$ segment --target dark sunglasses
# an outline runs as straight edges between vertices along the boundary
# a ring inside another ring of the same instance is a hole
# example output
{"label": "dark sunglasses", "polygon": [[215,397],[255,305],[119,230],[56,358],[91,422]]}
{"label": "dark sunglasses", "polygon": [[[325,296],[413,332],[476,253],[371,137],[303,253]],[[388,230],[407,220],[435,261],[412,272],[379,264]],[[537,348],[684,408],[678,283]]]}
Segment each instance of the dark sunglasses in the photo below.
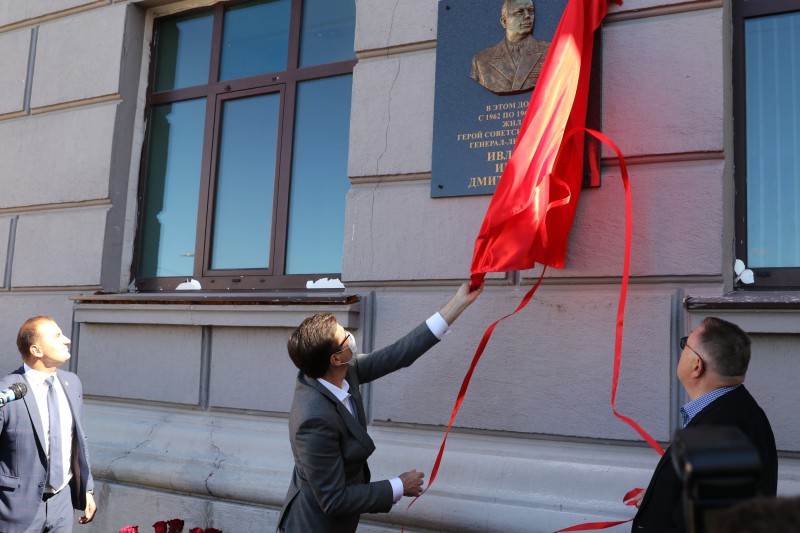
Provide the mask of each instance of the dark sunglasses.
{"label": "dark sunglasses", "polygon": [[680,339],[679,343],[680,347],[682,350],[688,347],[688,348],[693,352],[705,363],[704,358],[695,350],[690,346],[688,346],[688,336],[685,336]]}
{"label": "dark sunglasses", "polygon": [[348,331],[344,339],[338,346],[339,349],[331,354],[331,355],[335,355],[340,353],[347,349],[348,348],[346,345],[348,341],[351,337],[352,336]]}

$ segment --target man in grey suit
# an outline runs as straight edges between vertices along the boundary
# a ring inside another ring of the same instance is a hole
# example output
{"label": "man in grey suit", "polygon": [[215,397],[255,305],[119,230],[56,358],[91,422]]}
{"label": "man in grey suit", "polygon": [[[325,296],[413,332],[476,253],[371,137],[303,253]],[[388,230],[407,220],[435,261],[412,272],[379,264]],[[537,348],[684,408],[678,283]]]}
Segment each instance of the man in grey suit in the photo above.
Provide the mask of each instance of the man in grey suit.
{"label": "man in grey suit", "polygon": [[73,508],[84,511],[78,522],[82,524],[92,522],[96,509],[82,411],[82,385],[77,375],[58,368],[71,358],[69,350],[70,342],[52,318],[39,316],[28,319],[18,331],[17,346],[22,356],[23,366],[0,379],[0,391],[16,383],[24,383],[28,392],[23,397],[0,408],[0,533],[70,533],[74,520]]}
{"label": "man in grey suit", "polygon": [[423,473],[412,470],[393,479],[371,482],[367,460],[376,448],[367,432],[365,412],[359,386],[410,365],[437,342],[447,331],[450,324],[478,297],[483,287],[472,290],[464,283],[440,311],[390,346],[370,353],[358,355],[354,338],[330,314],[320,313],[306,319],[291,336],[288,343],[289,355],[299,370],[289,421],[289,433],[295,465],[291,482],[278,523],[278,531],[286,533],[355,533],[361,513],[386,513],[403,496],[418,496],[422,491]]}
{"label": "man in grey suit", "polygon": [[506,36],[501,42],[474,55],[472,62],[471,77],[487,89],[497,94],[504,95],[525,92],[534,88],[542,68],[550,43],[532,37],[534,21],[534,7],[531,0],[505,0],[501,10],[501,25],[506,29]]}

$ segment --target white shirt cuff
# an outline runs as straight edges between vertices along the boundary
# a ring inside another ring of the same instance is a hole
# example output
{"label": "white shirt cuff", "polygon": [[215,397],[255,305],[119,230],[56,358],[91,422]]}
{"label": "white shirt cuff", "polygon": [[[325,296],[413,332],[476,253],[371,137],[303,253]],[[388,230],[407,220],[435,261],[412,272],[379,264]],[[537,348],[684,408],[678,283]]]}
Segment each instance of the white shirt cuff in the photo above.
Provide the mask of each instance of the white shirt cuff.
{"label": "white shirt cuff", "polygon": [[426,320],[426,323],[430,330],[437,338],[441,340],[443,336],[449,333],[449,327],[447,323],[444,319],[439,312],[438,312]]}
{"label": "white shirt cuff", "polygon": [[399,502],[403,495],[403,484],[400,478],[396,476],[396,478],[389,479],[390,484],[391,482],[393,493],[393,503]]}

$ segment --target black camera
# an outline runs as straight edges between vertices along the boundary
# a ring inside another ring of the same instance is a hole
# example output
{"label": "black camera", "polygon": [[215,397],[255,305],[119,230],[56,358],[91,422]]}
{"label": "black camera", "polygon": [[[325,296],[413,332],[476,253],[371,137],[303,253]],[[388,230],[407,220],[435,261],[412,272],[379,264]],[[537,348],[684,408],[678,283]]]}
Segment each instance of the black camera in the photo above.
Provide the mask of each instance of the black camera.
{"label": "black camera", "polygon": [[740,429],[733,426],[700,426],[678,430],[673,441],[673,464],[683,484],[683,505],[688,533],[705,533],[713,526],[717,517],[732,505],[757,496],[757,483],[760,473],[760,459],[757,450]]}

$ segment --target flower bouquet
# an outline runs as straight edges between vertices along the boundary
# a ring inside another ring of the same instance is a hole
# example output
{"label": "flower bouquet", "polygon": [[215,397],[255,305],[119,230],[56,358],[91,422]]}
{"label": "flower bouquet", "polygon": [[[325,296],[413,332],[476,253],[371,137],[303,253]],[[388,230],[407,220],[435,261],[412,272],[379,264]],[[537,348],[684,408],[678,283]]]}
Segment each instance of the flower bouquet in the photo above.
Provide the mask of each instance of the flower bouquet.
{"label": "flower bouquet", "polygon": [[[157,533],[183,533],[184,521],[178,518],[167,521],[159,521],[153,524],[154,532]],[[215,528],[209,528],[203,529],[198,527],[189,530],[188,533],[221,533],[223,532]],[[138,526],[126,526],[119,530],[119,533],[139,533]]]}

